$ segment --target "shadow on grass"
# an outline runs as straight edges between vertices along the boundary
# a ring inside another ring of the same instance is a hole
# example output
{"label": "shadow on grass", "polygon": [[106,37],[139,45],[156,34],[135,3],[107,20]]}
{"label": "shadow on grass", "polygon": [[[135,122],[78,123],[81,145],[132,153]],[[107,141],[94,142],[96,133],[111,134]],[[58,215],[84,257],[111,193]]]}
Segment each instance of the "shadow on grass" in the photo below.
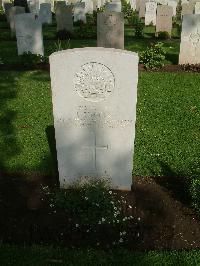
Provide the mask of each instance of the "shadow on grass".
{"label": "shadow on grass", "polygon": [[151,168],[152,173],[154,177],[153,178],[156,182],[158,184],[170,191],[170,192],[174,199],[175,199],[181,202],[185,205],[189,205],[190,199],[191,201],[189,190],[189,181],[190,179],[182,172],[176,172],[171,169],[168,165],[160,160],[157,160],[157,162],[160,166],[162,170],[162,176],[157,177],[156,174],[153,174],[153,170]]}

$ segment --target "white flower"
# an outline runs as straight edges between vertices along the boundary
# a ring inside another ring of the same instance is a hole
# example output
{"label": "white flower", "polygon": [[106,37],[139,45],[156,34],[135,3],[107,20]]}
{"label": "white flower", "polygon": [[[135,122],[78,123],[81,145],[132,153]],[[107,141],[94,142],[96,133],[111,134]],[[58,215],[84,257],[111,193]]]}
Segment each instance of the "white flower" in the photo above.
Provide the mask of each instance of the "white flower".
{"label": "white flower", "polygon": [[142,220],[140,219],[142,218],[138,217],[138,221]]}
{"label": "white flower", "polygon": [[79,224],[76,224],[76,228],[80,227],[79,226]]}
{"label": "white flower", "polygon": [[123,238],[120,238],[119,241],[119,243],[123,243]]}
{"label": "white flower", "polygon": [[102,222],[105,222],[105,218],[102,217]]}
{"label": "white flower", "polygon": [[132,207],[133,206],[129,205],[129,208],[132,209]]}
{"label": "white flower", "polygon": [[88,200],[88,197],[85,197],[86,200]]}
{"label": "white flower", "polygon": [[109,191],[110,196],[112,193],[112,191]]}
{"label": "white flower", "polygon": [[98,224],[101,224],[103,222],[99,221]]}

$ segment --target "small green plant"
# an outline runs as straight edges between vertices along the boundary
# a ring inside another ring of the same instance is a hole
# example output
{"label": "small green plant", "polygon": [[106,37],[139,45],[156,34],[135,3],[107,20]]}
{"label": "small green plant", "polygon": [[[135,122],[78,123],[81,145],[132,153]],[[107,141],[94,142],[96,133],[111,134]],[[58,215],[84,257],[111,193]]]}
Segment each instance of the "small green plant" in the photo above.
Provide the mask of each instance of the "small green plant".
{"label": "small green plant", "polygon": [[199,178],[196,178],[192,179],[190,188],[190,192],[192,201],[192,206],[199,215],[200,215],[200,180]]}
{"label": "small green plant", "polygon": [[156,69],[160,68],[164,66],[165,59],[165,55],[166,53],[164,48],[163,47],[163,43],[159,42],[155,44],[153,44],[144,51],[140,53],[140,63],[142,63],[146,69]]}
{"label": "small green plant", "polygon": [[54,43],[54,47],[52,49],[52,53],[58,51],[65,50],[70,48],[70,39],[66,41],[62,41],[58,40],[58,41]]}
{"label": "small green plant", "polygon": [[166,31],[162,31],[164,32],[158,32],[158,33],[157,37],[162,40],[165,40],[170,39],[170,34]]}
{"label": "small green plant", "polygon": [[19,60],[22,65],[29,66],[35,66],[42,63],[47,63],[48,61],[48,57],[43,56],[38,54],[33,54],[30,52],[26,52],[28,53],[23,53],[23,54],[19,56]]}
{"label": "small green plant", "polygon": [[132,208],[124,197],[117,194],[117,192],[110,190],[108,183],[106,181],[98,180],[90,180],[89,182],[82,184],[77,184],[66,190],[59,189],[56,193],[51,193],[48,187],[43,187],[44,197],[50,208],[53,213],[60,212],[64,213],[70,222],[73,230],[79,230],[88,236],[99,243],[100,243],[103,238],[105,239],[104,235],[107,231],[111,238],[107,240],[117,244],[123,243],[127,241],[129,224],[133,224],[136,220],[132,215]]}

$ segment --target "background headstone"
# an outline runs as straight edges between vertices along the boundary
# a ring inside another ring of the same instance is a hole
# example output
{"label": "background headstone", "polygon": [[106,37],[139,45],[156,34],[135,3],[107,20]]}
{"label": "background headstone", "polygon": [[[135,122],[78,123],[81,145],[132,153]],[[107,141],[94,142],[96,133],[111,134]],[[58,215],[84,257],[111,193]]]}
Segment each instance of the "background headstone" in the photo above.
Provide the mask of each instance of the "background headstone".
{"label": "background headstone", "polygon": [[105,11],[107,12],[101,12],[97,14],[97,46],[100,47],[115,48],[120,49],[124,49],[124,17],[123,13],[119,12],[111,12]]}
{"label": "background headstone", "polygon": [[79,21],[79,20],[84,22],[85,24],[86,22],[86,14],[85,3],[83,2],[79,2],[75,4],[74,7],[74,22]]}
{"label": "background headstone", "polygon": [[156,27],[156,33],[161,32],[168,32],[171,36],[172,24],[173,8],[171,6],[163,5],[158,5],[157,10]]}
{"label": "background headstone", "polygon": [[167,4],[173,8],[173,16],[176,16],[176,11],[177,5],[178,3],[174,0],[168,0]]}
{"label": "background headstone", "polygon": [[52,19],[51,4],[49,3],[42,3],[41,5],[40,3],[39,18],[41,23],[43,24],[47,23],[45,24],[52,24]]}
{"label": "background headstone", "polygon": [[194,10],[194,5],[190,3],[183,3],[182,6],[182,10],[181,14],[182,16],[188,14],[193,14]]}
{"label": "background headstone", "polygon": [[153,2],[147,2],[146,4],[145,19],[145,25],[150,25],[152,23],[155,27],[156,23],[156,17],[157,3]]}
{"label": "background headstone", "polygon": [[13,37],[15,34],[15,21],[14,19],[15,15],[20,14],[26,13],[25,12],[25,8],[23,7],[13,6],[15,7],[11,7],[8,12],[9,12],[9,20],[10,24],[11,34]]}
{"label": "background headstone", "polygon": [[57,9],[56,14],[57,30],[57,31],[64,30],[69,31],[67,32],[72,32],[73,30],[73,25],[72,8],[70,6],[67,6]]}
{"label": "background headstone", "polygon": [[132,176],[134,144],[137,94],[138,70],[138,58],[137,54],[130,52],[121,50],[100,48],[83,48],[81,49],[70,49],[52,54],[50,57],[50,69],[55,133],[60,186],[65,188],[78,180],[83,181],[93,179],[106,179],[110,181],[112,188],[130,190],[132,183]]}
{"label": "background headstone", "polygon": [[196,2],[195,7],[195,14],[200,14],[200,2]]}
{"label": "background headstone", "polygon": [[200,15],[196,14],[198,15],[184,15],[183,18],[182,27],[181,40],[180,49],[179,60],[179,64],[199,64],[200,62]]}
{"label": "background headstone", "polygon": [[9,9],[14,6],[13,3],[4,2],[3,5],[6,17],[7,21],[8,23],[9,21]]}
{"label": "background headstone", "polygon": [[93,1],[91,0],[82,0],[83,3],[85,3],[85,12],[89,14],[93,14]]}
{"label": "background headstone", "polygon": [[18,55],[22,55],[24,53],[30,52],[33,54],[37,54],[44,55],[43,43],[42,30],[42,26],[41,22],[37,19],[36,20],[34,14],[30,14],[26,13],[27,14],[20,14],[15,16],[15,26],[17,41]]}
{"label": "background headstone", "polygon": [[145,17],[145,13],[146,3],[150,1],[148,0],[142,0],[140,1],[139,12],[139,18],[144,18]]}
{"label": "background headstone", "polygon": [[121,2],[117,1],[119,2],[110,2],[106,3],[105,8],[106,11],[113,12],[121,12]]}

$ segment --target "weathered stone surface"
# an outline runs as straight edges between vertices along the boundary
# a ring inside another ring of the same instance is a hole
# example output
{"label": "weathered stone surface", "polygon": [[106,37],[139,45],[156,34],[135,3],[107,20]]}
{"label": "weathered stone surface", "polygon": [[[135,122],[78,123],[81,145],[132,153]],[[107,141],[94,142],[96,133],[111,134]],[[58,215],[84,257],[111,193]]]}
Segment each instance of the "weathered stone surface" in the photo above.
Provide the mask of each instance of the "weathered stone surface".
{"label": "weathered stone surface", "polygon": [[6,17],[8,23],[9,21],[9,9],[14,6],[13,3],[4,2],[3,4],[4,10]]}
{"label": "weathered stone surface", "polygon": [[174,0],[168,0],[168,5],[172,7],[173,9],[173,16],[176,16],[176,12],[177,6],[178,3]]}
{"label": "weathered stone surface", "polygon": [[40,22],[43,24],[52,24],[52,19],[51,4],[49,3],[42,3],[41,5],[40,3],[39,18]]}
{"label": "weathered stone surface", "polygon": [[84,48],[80,49],[70,49],[52,54],[50,57],[50,70],[52,91],[54,122],[58,164],[60,187],[66,187],[78,180],[83,180],[91,178],[98,179],[106,179],[110,181],[112,188],[131,190],[132,180],[133,156],[134,145],[136,110],[137,89],[138,75],[138,56],[134,53],[116,49],[94,48]]}
{"label": "weathered stone surface", "polygon": [[106,11],[111,12],[121,12],[121,2],[108,2],[107,4],[106,2],[105,9]]}
{"label": "weathered stone surface", "polygon": [[64,30],[64,29],[69,32],[72,32],[73,30],[73,25],[72,8],[70,6],[67,6],[57,9],[56,14],[57,30],[57,31]]}
{"label": "weathered stone surface", "polygon": [[193,14],[194,12],[194,4],[188,3],[183,3],[182,6],[182,10],[181,14],[182,16],[188,14]]}
{"label": "weathered stone surface", "polygon": [[82,0],[83,3],[85,3],[85,12],[89,14],[93,14],[93,1],[91,0]]}
{"label": "weathered stone surface", "polygon": [[139,16],[140,18],[144,18],[145,17],[145,13],[146,3],[150,1],[148,0],[142,0],[140,1],[139,12]]}
{"label": "weathered stone surface", "polygon": [[196,15],[184,15],[183,18],[180,49],[179,60],[179,64],[199,64],[200,62],[200,15],[198,14]]}
{"label": "weathered stone surface", "polygon": [[200,2],[196,2],[195,7],[195,14],[200,14]]}
{"label": "weathered stone surface", "polygon": [[79,21],[79,20],[84,22],[85,24],[86,22],[86,14],[85,3],[83,2],[79,2],[81,3],[76,3],[74,6],[74,22]]}
{"label": "weathered stone surface", "polygon": [[168,32],[171,36],[172,24],[173,8],[170,6],[165,5],[161,6],[161,5],[157,7],[157,11],[156,26],[156,33],[161,32]]}
{"label": "weathered stone surface", "polygon": [[123,13],[117,12],[111,12],[105,11],[107,12],[102,12],[97,14],[97,46],[100,47],[124,49],[124,17]]}
{"label": "weathered stone surface", "polygon": [[156,17],[157,3],[153,2],[147,2],[146,4],[145,19],[145,25],[149,25],[151,24],[156,25]]}
{"label": "weathered stone surface", "polygon": [[21,14],[25,13],[25,9],[24,7],[20,7],[14,6],[15,7],[11,7],[8,12],[9,19],[11,32],[11,36],[14,36],[15,34],[15,24],[14,19],[15,15],[20,14]]}
{"label": "weathered stone surface", "polygon": [[26,13],[27,14],[20,14],[15,16],[15,25],[17,41],[18,55],[22,55],[24,53],[30,52],[33,54],[38,54],[42,55],[44,54],[43,43],[42,30],[42,26],[41,22],[37,19],[36,20],[34,14],[30,14]]}

